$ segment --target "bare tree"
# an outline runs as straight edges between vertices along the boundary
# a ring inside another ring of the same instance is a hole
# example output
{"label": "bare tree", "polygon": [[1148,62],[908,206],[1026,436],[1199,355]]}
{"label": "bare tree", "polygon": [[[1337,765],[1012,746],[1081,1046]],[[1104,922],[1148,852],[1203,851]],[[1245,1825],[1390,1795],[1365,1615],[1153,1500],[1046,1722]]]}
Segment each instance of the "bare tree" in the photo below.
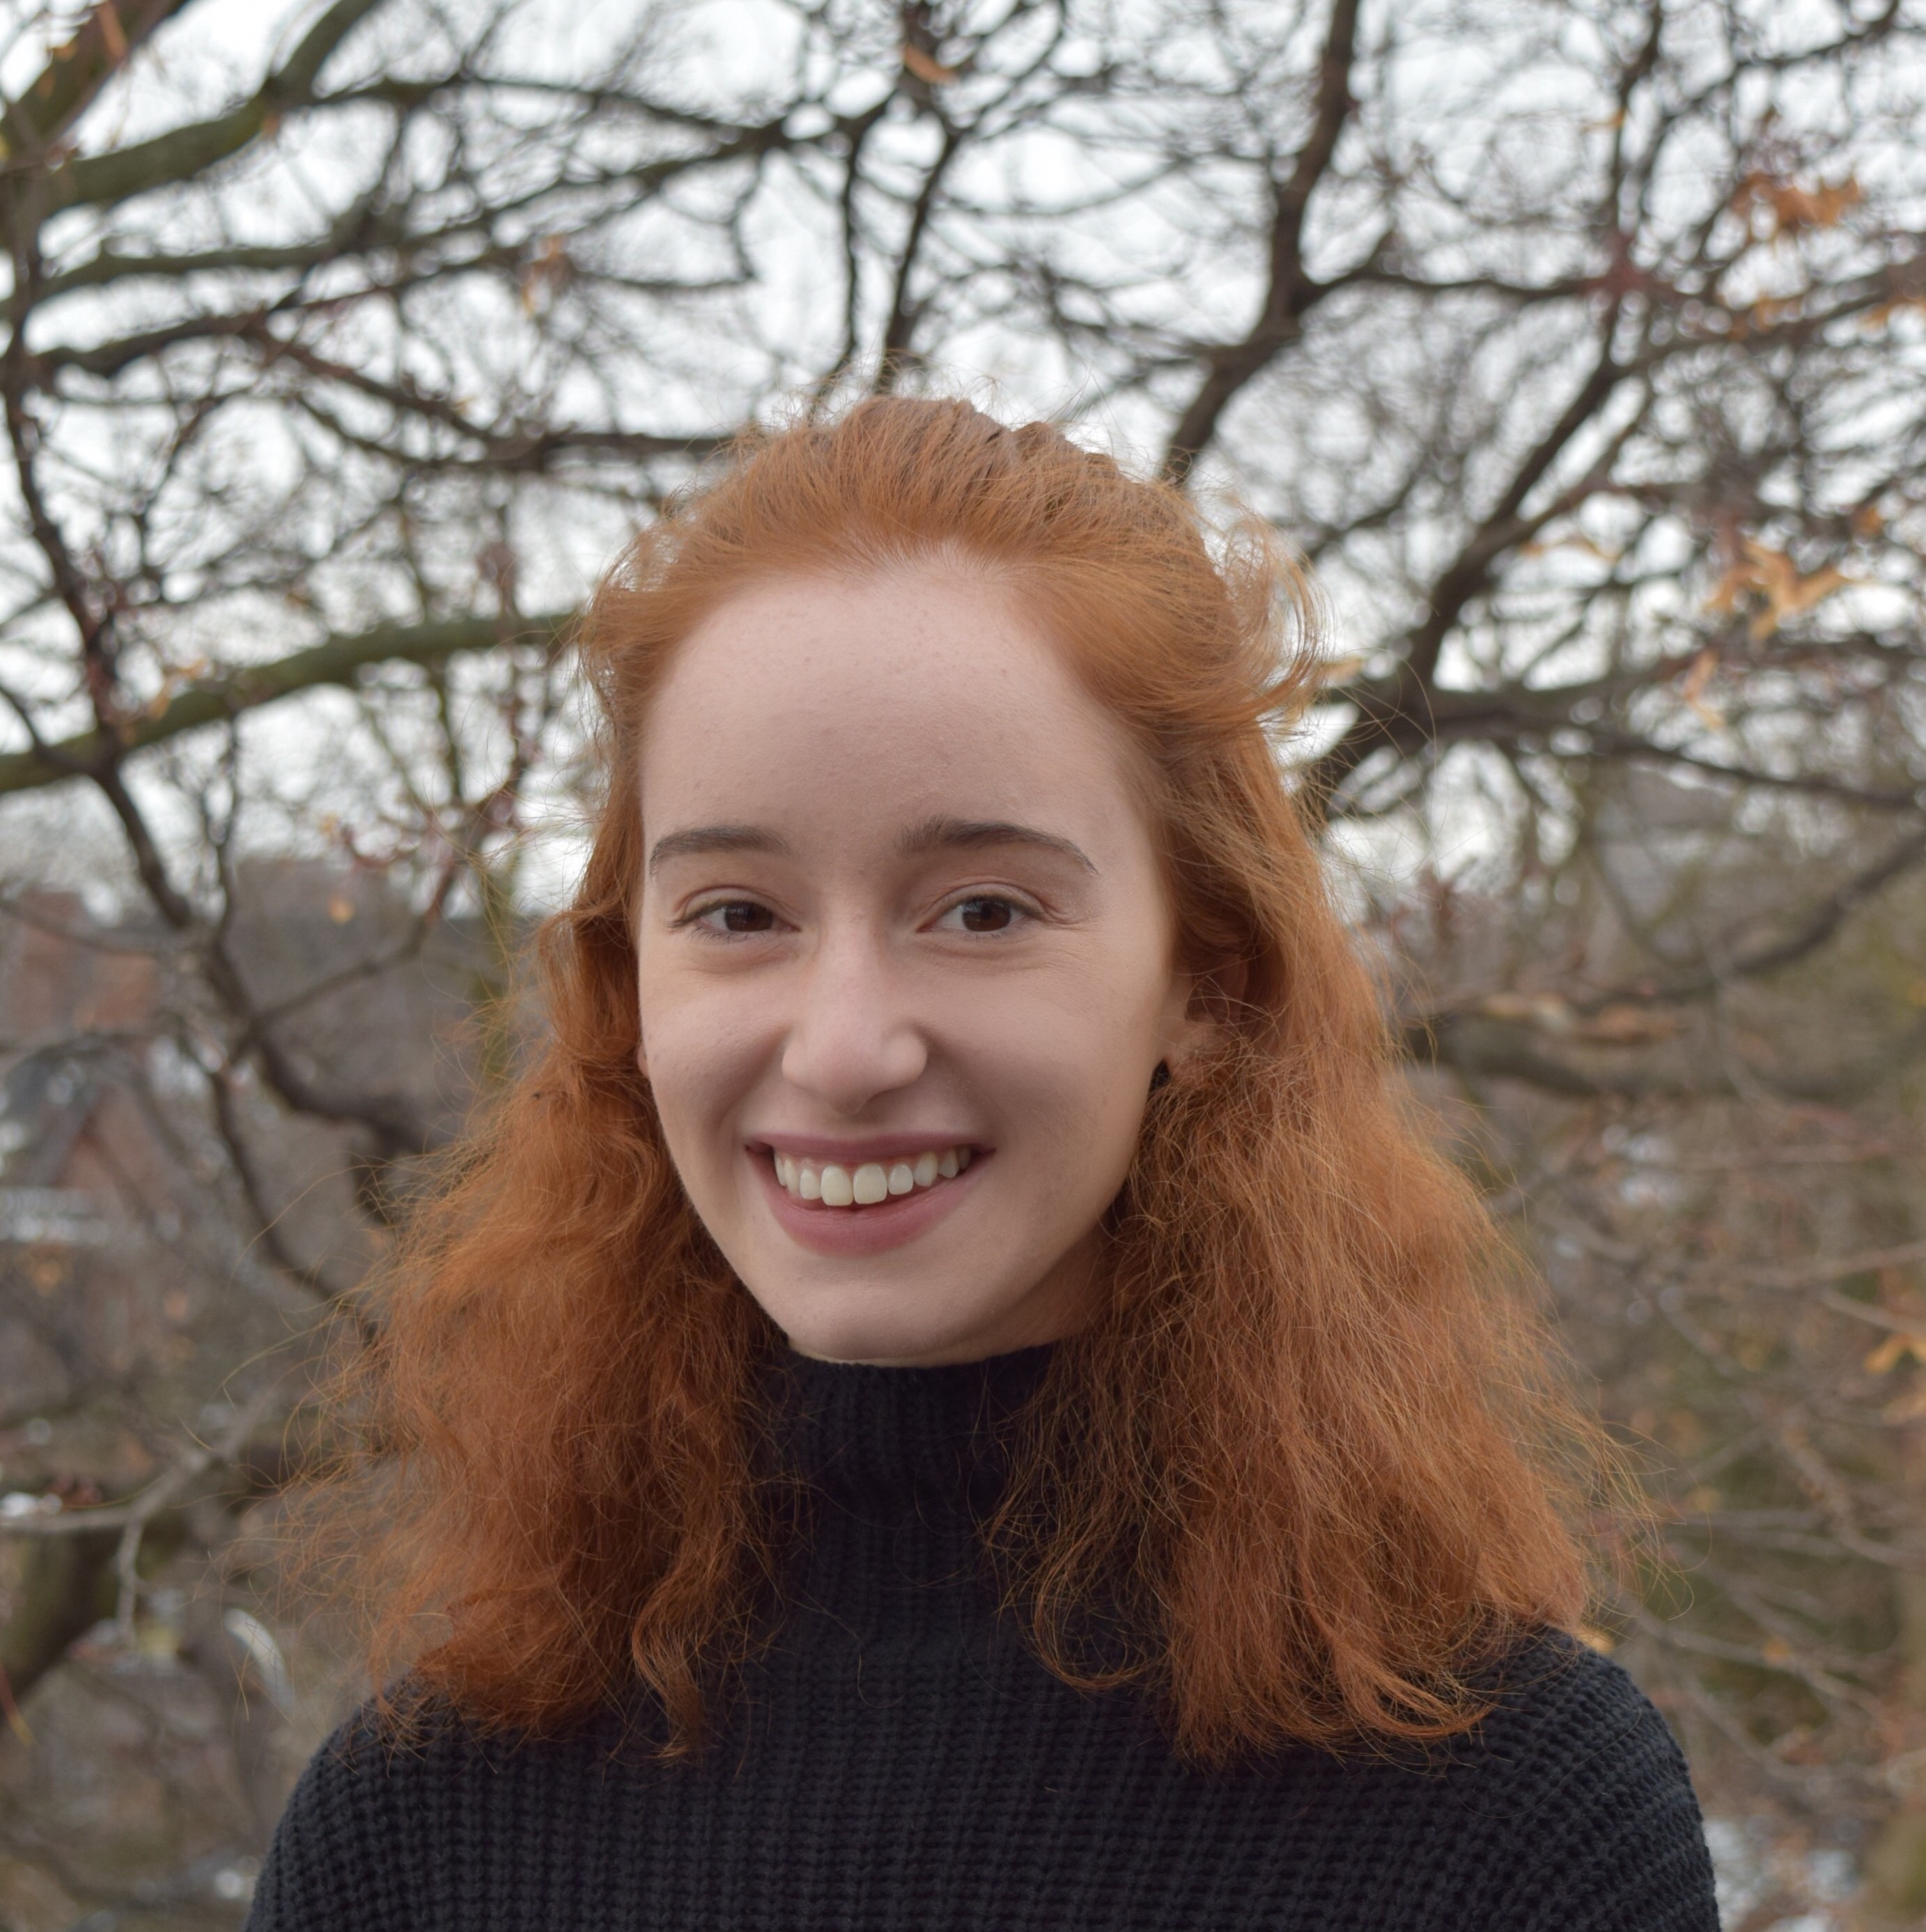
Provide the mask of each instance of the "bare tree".
{"label": "bare tree", "polygon": [[[1676,1513],[1646,1602],[1623,1605],[1613,1634],[1696,1735],[1709,1786],[1860,1846],[1890,1901],[1926,1900],[1921,1586],[1912,1342],[1926,1330],[1915,1192],[1922,808],[1919,591],[1926,412],[1926,12],[1911,0],[1272,0],[768,4],[756,16],[650,0],[570,11],[521,0],[352,0],[269,9],[251,46],[194,0],[109,0],[67,17],[17,0],[1,62],[7,480],[0,518],[0,786],[19,850],[10,929],[142,964],[151,985],[118,1018],[73,1000],[2,1022],[22,1096],[68,1065],[127,1099],[181,1232],[147,1241],[214,1310],[205,1378],[152,1376],[70,1335],[60,1403],[28,1402],[0,1449],[19,1487],[3,1653],[16,1709],[38,1675],[110,1674],[165,1591],[213,1562],[239,1623],[199,1648],[262,1682],[274,1633],[238,1594],[310,1339],[263,1357],[262,1310],[286,1332],[346,1306],[408,1172],[506,1050],[485,1028],[426,1068],[379,1034],[499,994],[517,922],[567,869],[578,740],[568,692],[568,614],[623,536],[746,424],[876,388],[972,384],[1056,413],[1206,498],[1231,487],[1304,548],[1332,601],[1325,694],[1297,748],[1433,1090],[1470,1105],[1468,1148],[1544,1256],[1571,1336]],[[7,1305],[61,1340],[33,1273],[88,1246],[14,1237]],[[121,893],[115,914],[90,920],[25,888],[90,869]],[[83,1420],[107,1414],[144,1432],[145,1473],[83,1447]],[[25,1846],[75,1900],[131,1900]],[[169,1879],[184,1902],[233,1869],[193,1854]],[[59,1475],[102,1483],[99,1508],[42,1506]],[[8,1168],[18,1216],[68,1211]],[[202,1834],[226,1858],[255,1827],[232,1818]],[[316,936],[277,954],[277,917]]]}

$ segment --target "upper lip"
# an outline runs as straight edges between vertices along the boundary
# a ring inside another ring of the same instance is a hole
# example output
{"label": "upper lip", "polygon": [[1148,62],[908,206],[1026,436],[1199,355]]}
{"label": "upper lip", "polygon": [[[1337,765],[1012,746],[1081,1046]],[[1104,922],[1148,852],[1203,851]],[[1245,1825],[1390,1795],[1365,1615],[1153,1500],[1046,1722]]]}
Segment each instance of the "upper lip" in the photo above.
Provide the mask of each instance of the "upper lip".
{"label": "upper lip", "polygon": [[966,1134],[949,1133],[940,1130],[921,1132],[906,1131],[850,1138],[781,1132],[759,1134],[750,1137],[749,1145],[797,1157],[831,1162],[846,1166],[885,1162],[928,1151],[941,1152],[952,1148],[969,1148],[974,1154],[984,1151],[981,1144]]}

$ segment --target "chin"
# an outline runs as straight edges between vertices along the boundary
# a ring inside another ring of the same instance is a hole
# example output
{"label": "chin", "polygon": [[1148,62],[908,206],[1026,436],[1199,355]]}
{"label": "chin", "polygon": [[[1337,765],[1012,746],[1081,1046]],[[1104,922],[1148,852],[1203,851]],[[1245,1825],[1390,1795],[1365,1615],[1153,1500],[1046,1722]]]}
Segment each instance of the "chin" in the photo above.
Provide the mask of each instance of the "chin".
{"label": "chin", "polygon": [[762,1304],[796,1353],[825,1360],[903,1366],[933,1366],[944,1361],[966,1361],[998,1352],[995,1344],[976,1341],[996,1321],[993,1310],[953,1313],[946,1319],[925,1310],[878,1308],[870,1300],[831,1294],[816,1298],[804,1294],[787,1306],[768,1300]]}

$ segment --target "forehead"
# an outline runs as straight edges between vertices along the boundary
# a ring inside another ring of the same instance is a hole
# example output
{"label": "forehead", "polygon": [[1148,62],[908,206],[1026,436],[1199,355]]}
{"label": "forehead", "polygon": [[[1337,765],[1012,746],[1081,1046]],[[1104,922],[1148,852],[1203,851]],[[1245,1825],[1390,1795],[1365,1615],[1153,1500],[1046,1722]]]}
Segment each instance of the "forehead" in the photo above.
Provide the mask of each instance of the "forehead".
{"label": "forehead", "polygon": [[860,578],[782,577],[760,580],[715,609],[681,646],[645,721],[641,766],[644,821],[658,829],[696,814],[715,818],[881,815],[892,834],[903,820],[941,812],[980,818],[1050,812],[1089,830],[1122,807],[1135,816],[1141,796],[1131,747],[1122,728],[1086,689],[1017,598],[995,580],[933,564]]}

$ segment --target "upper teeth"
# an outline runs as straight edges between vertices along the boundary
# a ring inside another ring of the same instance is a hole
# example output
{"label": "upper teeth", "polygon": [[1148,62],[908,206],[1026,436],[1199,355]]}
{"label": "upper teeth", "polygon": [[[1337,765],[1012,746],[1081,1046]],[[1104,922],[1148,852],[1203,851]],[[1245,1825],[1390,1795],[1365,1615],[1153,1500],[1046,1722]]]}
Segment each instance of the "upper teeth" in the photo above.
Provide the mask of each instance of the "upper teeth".
{"label": "upper teeth", "polygon": [[791,1196],[806,1201],[819,1200],[831,1208],[871,1204],[956,1176],[970,1163],[971,1151],[967,1147],[955,1147],[902,1156],[890,1162],[867,1162],[852,1167],[775,1152],[773,1163],[778,1182]]}

